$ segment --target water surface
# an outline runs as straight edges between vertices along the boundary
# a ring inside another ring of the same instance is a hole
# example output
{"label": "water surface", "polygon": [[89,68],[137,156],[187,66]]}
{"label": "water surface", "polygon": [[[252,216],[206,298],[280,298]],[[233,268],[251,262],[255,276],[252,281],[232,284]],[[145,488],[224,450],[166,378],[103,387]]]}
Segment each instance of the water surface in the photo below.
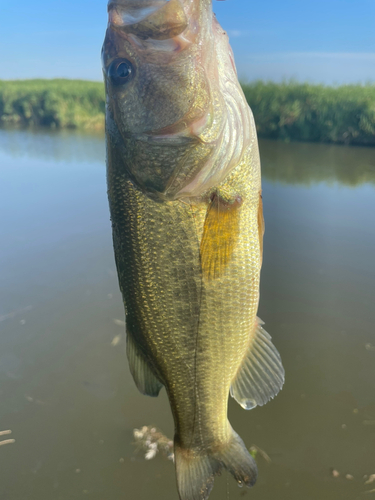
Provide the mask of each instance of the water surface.
{"label": "water surface", "polygon": [[[124,350],[124,314],[115,271],[106,194],[103,138],[68,133],[52,134],[0,130],[0,236],[0,430],[11,429],[16,443],[0,446],[0,498],[7,500],[64,500],[177,499],[173,465],[160,456],[148,462],[134,450],[132,430],[153,423],[172,438],[173,426],[165,391],[156,400],[139,395],[130,376]],[[265,406],[246,413],[231,399],[229,411],[232,424],[248,446],[257,445],[269,455],[271,463],[258,455],[259,481],[253,490],[240,489],[226,473],[216,481],[211,500],[249,498],[260,500],[275,498],[295,500],[349,500],[366,498],[363,492],[375,489],[375,483],[364,485],[363,476],[375,473],[375,149],[309,144],[287,144],[261,140],[266,231],[259,314],[281,353],[286,371],[286,386],[277,398]],[[333,479],[332,468],[341,474]]]}

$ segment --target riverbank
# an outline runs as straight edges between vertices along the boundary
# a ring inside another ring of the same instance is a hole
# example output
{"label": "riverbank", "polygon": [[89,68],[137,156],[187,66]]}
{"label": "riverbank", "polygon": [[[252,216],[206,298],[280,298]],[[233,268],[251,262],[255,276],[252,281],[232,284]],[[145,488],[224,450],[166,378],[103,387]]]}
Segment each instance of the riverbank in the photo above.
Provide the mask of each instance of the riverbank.
{"label": "riverbank", "polygon": [[[273,139],[370,145],[375,145],[375,85],[350,85],[331,87],[290,82],[279,84],[259,81],[242,85],[245,95],[254,113],[259,136]],[[34,80],[0,81],[0,126],[32,127],[40,126],[58,129],[73,128],[92,130],[102,130],[104,126],[104,114],[105,104],[104,87],[101,82],[56,79],[54,80]]]}
{"label": "riverbank", "polygon": [[259,136],[267,138],[289,140],[352,144],[375,145],[375,85],[347,85],[335,87],[330,87],[321,85],[301,84],[292,82],[278,84],[270,82],[255,82],[243,85],[244,93],[253,111]]}
{"label": "riverbank", "polygon": [[0,126],[45,127],[58,129],[73,128],[92,130],[100,130],[104,128],[104,112],[105,108],[104,87],[103,83],[90,81],[58,79],[50,80],[33,80],[0,81]]}

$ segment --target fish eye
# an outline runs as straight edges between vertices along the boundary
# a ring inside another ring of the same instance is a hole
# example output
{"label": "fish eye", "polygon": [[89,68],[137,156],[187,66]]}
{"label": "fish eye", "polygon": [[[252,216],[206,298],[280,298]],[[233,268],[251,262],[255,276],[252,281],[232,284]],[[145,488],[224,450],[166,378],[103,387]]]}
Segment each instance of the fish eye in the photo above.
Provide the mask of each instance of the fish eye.
{"label": "fish eye", "polygon": [[107,71],[107,75],[111,80],[112,84],[117,86],[122,85],[126,83],[131,79],[134,72],[133,66],[132,66],[131,62],[125,59],[115,59],[110,65]]}

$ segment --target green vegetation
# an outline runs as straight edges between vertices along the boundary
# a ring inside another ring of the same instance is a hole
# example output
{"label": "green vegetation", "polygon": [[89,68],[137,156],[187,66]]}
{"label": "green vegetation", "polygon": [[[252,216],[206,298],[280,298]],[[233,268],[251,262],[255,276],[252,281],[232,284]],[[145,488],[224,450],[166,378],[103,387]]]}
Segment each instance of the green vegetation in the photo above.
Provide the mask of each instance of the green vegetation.
{"label": "green vegetation", "polygon": [[321,85],[300,84],[293,82],[278,84],[272,83],[257,82],[243,85],[245,95],[254,113],[258,132],[261,137],[291,140],[375,145],[375,85],[348,85],[337,87],[328,87]]}
{"label": "green vegetation", "polygon": [[37,126],[43,126],[53,128],[71,128],[102,129],[104,124],[104,113],[105,105],[103,84],[99,82],[57,79],[53,80],[0,81],[0,125]]}
{"label": "green vegetation", "polygon": [[[291,82],[279,84],[260,81],[243,85],[244,92],[254,114],[259,136],[280,139],[285,141],[292,140],[375,145],[375,85],[349,85],[337,87],[329,87]],[[44,126],[56,128],[69,128],[102,129],[104,125],[104,115],[105,101],[103,84],[99,82],[64,80],[27,80],[23,81],[0,81],[0,126]]]}

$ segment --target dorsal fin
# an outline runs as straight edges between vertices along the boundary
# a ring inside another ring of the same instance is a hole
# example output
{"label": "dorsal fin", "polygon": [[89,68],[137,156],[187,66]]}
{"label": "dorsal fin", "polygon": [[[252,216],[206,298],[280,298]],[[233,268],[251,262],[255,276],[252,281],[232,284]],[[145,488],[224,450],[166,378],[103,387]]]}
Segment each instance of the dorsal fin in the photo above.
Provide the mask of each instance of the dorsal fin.
{"label": "dorsal fin", "polygon": [[201,256],[201,264],[204,277],[209,280],[221,277],[230,261],[238,238],[239,226],[239,210],[243,201],[239,196],[230,201],[226,201],[219,195],[215,193],[211,198],[211,202],[208,207],[206,216],[200,248]]}
{"label": "dorsal fin", "polygon": [[285,377],[285,372],[282,364],[280,355],[271,340],[271,337],[262,327],[263,322],[257,317],[257,322],[254,332],[251,337],[247,353],[239,370],[231,385],[231,396],[245,409],[249,409],[266,404],[269,400],[275,397],[281,389],[284,383]]}

